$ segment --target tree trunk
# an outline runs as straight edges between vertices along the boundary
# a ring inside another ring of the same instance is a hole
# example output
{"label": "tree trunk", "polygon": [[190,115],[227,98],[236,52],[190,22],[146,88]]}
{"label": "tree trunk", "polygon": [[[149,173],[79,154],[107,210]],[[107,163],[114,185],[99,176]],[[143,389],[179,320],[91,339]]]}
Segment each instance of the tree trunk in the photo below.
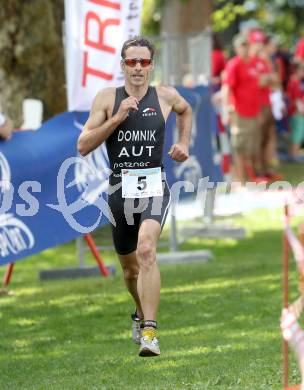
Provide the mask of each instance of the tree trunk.
{"label": "tree trunk", "polygon": [[180,0],[166,0],[163,5],[161,23],[161,31],[163,38],[163,61],[162,65],[164,77],[163,82],[175,85],[180,84],[187,86],[193,86],[197,84],[205,83],[210,75],[210,63],[211,41],[210,30],[212,6],[211,0],[189,0],[185,3]]}
{"label": "tree trunk", "polygon": [[22,102],[24,98],[34,98],[42,100],[44,107],[44,120],[66,109],[66,99],[63,49],[62,40],[62,21],[64,17],[64,0],[32,0],[28,1],[18,0],[9,0],[1,3],[0,14],[0,100],[3,107],[3,111],[11,117],[16,128],[22,124]]}
{"label": "tree trunk", "polygon": [[211,0],[188,0],[185,4],[180,0],[165,0],[162,11],[161,28],[162,32],[172,35],[186,34],[200,31],[211,25],[211,17],[212,7]]}

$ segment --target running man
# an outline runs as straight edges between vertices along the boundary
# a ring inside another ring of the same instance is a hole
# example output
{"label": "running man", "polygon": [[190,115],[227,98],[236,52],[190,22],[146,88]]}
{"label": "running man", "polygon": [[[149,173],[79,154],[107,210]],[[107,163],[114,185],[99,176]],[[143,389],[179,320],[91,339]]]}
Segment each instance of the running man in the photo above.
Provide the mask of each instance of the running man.
{"label": "running man", "polygon": [[[189,145],[192,122],[192,109],[174,88],[166,86],[153,87],[148,84],[153,65],[154,48],[149,41],[141,37],[135,37],[124,43],[121,52],[121,66],[125,80],[124,86],[117,88],[105,88],[98,93],[93,103],[90,115],[78,140],[78,150],[84,157],[105,141],[112,171],[109,181],[109,192],[108,203],[116,223],[112,225],[112,230],[114,245],[122,267],[127,288],[135,301],[136,309],[132,316],[133,340],[140,345],[139,356],[158,356],[160,351],[156,334],[158,309],[160,293],[160,275],[156,259],[157,242],[166,218],[169,206],[170,195],[162,163],[166,121],[171,111],[177,113],[177,125],[179,132],[179,140],[170,149],[169,154],[174,161],[184,162],[189,157]],[[114,191],[115,186],[120,188]]]}

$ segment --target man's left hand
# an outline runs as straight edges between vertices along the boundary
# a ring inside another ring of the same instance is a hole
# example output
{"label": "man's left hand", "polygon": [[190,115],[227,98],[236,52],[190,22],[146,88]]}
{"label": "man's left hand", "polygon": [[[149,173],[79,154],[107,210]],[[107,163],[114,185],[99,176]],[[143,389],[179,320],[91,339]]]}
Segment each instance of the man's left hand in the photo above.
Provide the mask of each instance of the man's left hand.
{"label": "man's left hand", "polygon": [[170,157],[174,160],[178,162],[183,162],[188,159],[189,155],[189,147],[184,144],[180,143],[177,143],[172,145],[168,153]]}

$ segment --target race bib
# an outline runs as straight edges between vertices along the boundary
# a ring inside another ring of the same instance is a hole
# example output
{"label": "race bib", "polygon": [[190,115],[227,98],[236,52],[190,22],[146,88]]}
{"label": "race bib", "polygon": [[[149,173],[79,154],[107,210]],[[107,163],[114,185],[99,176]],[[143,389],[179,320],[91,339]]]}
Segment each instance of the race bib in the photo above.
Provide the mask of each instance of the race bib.
{"label": "race bib", "polygon": [[122,198],[143,198],[157,196],[162,196],[163,194],[162,178],[161,167],[156,168],[136,169],[122,169]]}

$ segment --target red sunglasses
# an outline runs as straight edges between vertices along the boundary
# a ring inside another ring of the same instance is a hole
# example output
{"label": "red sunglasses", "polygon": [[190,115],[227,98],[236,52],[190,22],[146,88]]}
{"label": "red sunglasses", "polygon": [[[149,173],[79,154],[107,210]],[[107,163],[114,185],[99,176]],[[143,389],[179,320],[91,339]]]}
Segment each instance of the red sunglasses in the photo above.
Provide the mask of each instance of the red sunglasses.
{"label": "red sunglasses", "polygon": [[152,64],[152,59],[134,58],[126,58],[122,60],[127,66],[131,67],[135,67],[138,62],[139,62],[142,67],[147,67]]}

